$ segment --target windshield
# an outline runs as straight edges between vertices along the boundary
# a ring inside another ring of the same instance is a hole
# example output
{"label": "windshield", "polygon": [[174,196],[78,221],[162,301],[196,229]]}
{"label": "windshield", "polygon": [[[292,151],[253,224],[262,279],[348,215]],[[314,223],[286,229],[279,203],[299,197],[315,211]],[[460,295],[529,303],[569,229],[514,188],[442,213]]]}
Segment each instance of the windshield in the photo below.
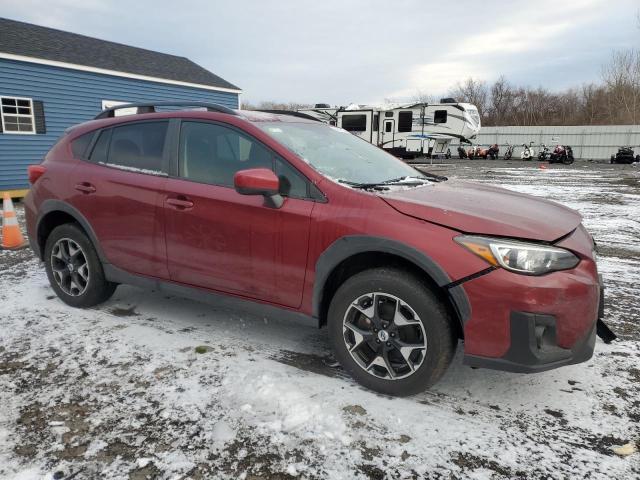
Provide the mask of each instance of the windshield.
{"label": "windshield", "polygon": [[322,174],[333,179],[344,183],[362,185],[383,183],[411,177],[425,178],[425,175],[377,147],[342,129],[318,123],[255,122],[256,125],[306,161]]}

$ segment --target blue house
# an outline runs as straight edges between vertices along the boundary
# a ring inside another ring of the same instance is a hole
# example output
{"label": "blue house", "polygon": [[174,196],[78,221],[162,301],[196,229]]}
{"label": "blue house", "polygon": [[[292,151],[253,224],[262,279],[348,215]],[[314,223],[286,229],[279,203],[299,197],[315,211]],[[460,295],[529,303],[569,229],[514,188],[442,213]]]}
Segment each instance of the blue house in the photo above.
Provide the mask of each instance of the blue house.
{"label": "blue house", "polygon": [[69,126],[91,119],[103,109],[120,103],[173,100],[211,102],[238,109],[241,89],[183,57],[165,54],[26,23],[0,18],[0,192],[9,191],[13,197],[23,196],[28,188],[27,165],[41,162],[46,153]]}

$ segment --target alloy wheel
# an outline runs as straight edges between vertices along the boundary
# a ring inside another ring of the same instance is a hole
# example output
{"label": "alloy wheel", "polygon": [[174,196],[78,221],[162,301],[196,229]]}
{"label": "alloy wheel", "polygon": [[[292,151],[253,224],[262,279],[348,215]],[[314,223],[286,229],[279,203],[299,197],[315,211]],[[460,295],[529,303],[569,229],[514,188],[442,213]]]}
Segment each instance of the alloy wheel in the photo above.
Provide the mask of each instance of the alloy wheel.
{"label": "alloy wheel", "polygon": [[343,321],[343,334],[345,345],[351,356],[360,367],[368,373],[377,377],[392,380],[398,380],[408,377],[417,371],[425,359],[427,348],[427,340],[422,322],[413,308],[401,299],[391,294],[380,292],[372,292],[359,297],[352,302],[346,312]]}
{"label": "alloy wheel", "polygon": [[90,273],[88,262],[84,252],[77,242],[68,238],[62,238],[56,242],[52,250],[50,259],[53,276],[57,284],[64,293],[71,296],[80,296],[85,292],[89,283]]}

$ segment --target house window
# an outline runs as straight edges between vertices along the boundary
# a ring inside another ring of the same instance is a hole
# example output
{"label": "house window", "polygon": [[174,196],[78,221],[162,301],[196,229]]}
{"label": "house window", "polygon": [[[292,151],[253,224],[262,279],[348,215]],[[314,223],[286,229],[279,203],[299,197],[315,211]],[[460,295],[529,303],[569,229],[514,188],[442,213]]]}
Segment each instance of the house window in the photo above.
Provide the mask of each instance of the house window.
{"label": "house window", "polygon": [[33,101],[28,98],[6,97],[0,97],[2,129],[3,133],[26,134],[36,134],[34,116]]}
{"label": "house window", "polygon": [[412,117],[413,111],[401,111],[398,115],[398,132],[412,132]]}
{"label": "house window", "polygon": [[438,124],[439,123],[446,123],[447,121],[447,110],[436,110],[434,113],[434,123]]}
{"label": "house window", "polygon": [[366,115],[362,114],[356,115],[342,115],[342,129],[349,131],[366,131],[367,127],[367,119]]}

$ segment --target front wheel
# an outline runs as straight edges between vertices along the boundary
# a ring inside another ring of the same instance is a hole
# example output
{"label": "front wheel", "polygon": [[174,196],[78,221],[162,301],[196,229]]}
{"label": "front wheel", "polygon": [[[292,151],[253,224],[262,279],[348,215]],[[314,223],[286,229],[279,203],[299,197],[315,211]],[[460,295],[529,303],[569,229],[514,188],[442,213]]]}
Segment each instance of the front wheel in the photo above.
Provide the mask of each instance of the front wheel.
{"label": "front wheel", "polygon": [[402,396],[415,394],[424,390],[439,380],[446,370],[454,354],[456,341],[452,326],[452,320],[445,306],[424,282],[405,271],[388,268],[379,268],[362,272],[351,277],[339,288],[331,302],[328,314],[329,336],[336,358],[343,367],[358,383],[383,394]]}
{"label": "front wheel", "polygon": [[47,239],[45,247],[45,267],[50,284],[59,298],[69,305],[76,307],[90,307],[105,301],[113,295],[117,285],[106,280],[100,260],[92,243],[80,227],[74,224],[65,224],[55,228]]}
{"label": "front wheel", "polygon": [[563,158],[563,164],[568,165],[573,164],[574,162],[574,158],[572,155],[568,155]]}

